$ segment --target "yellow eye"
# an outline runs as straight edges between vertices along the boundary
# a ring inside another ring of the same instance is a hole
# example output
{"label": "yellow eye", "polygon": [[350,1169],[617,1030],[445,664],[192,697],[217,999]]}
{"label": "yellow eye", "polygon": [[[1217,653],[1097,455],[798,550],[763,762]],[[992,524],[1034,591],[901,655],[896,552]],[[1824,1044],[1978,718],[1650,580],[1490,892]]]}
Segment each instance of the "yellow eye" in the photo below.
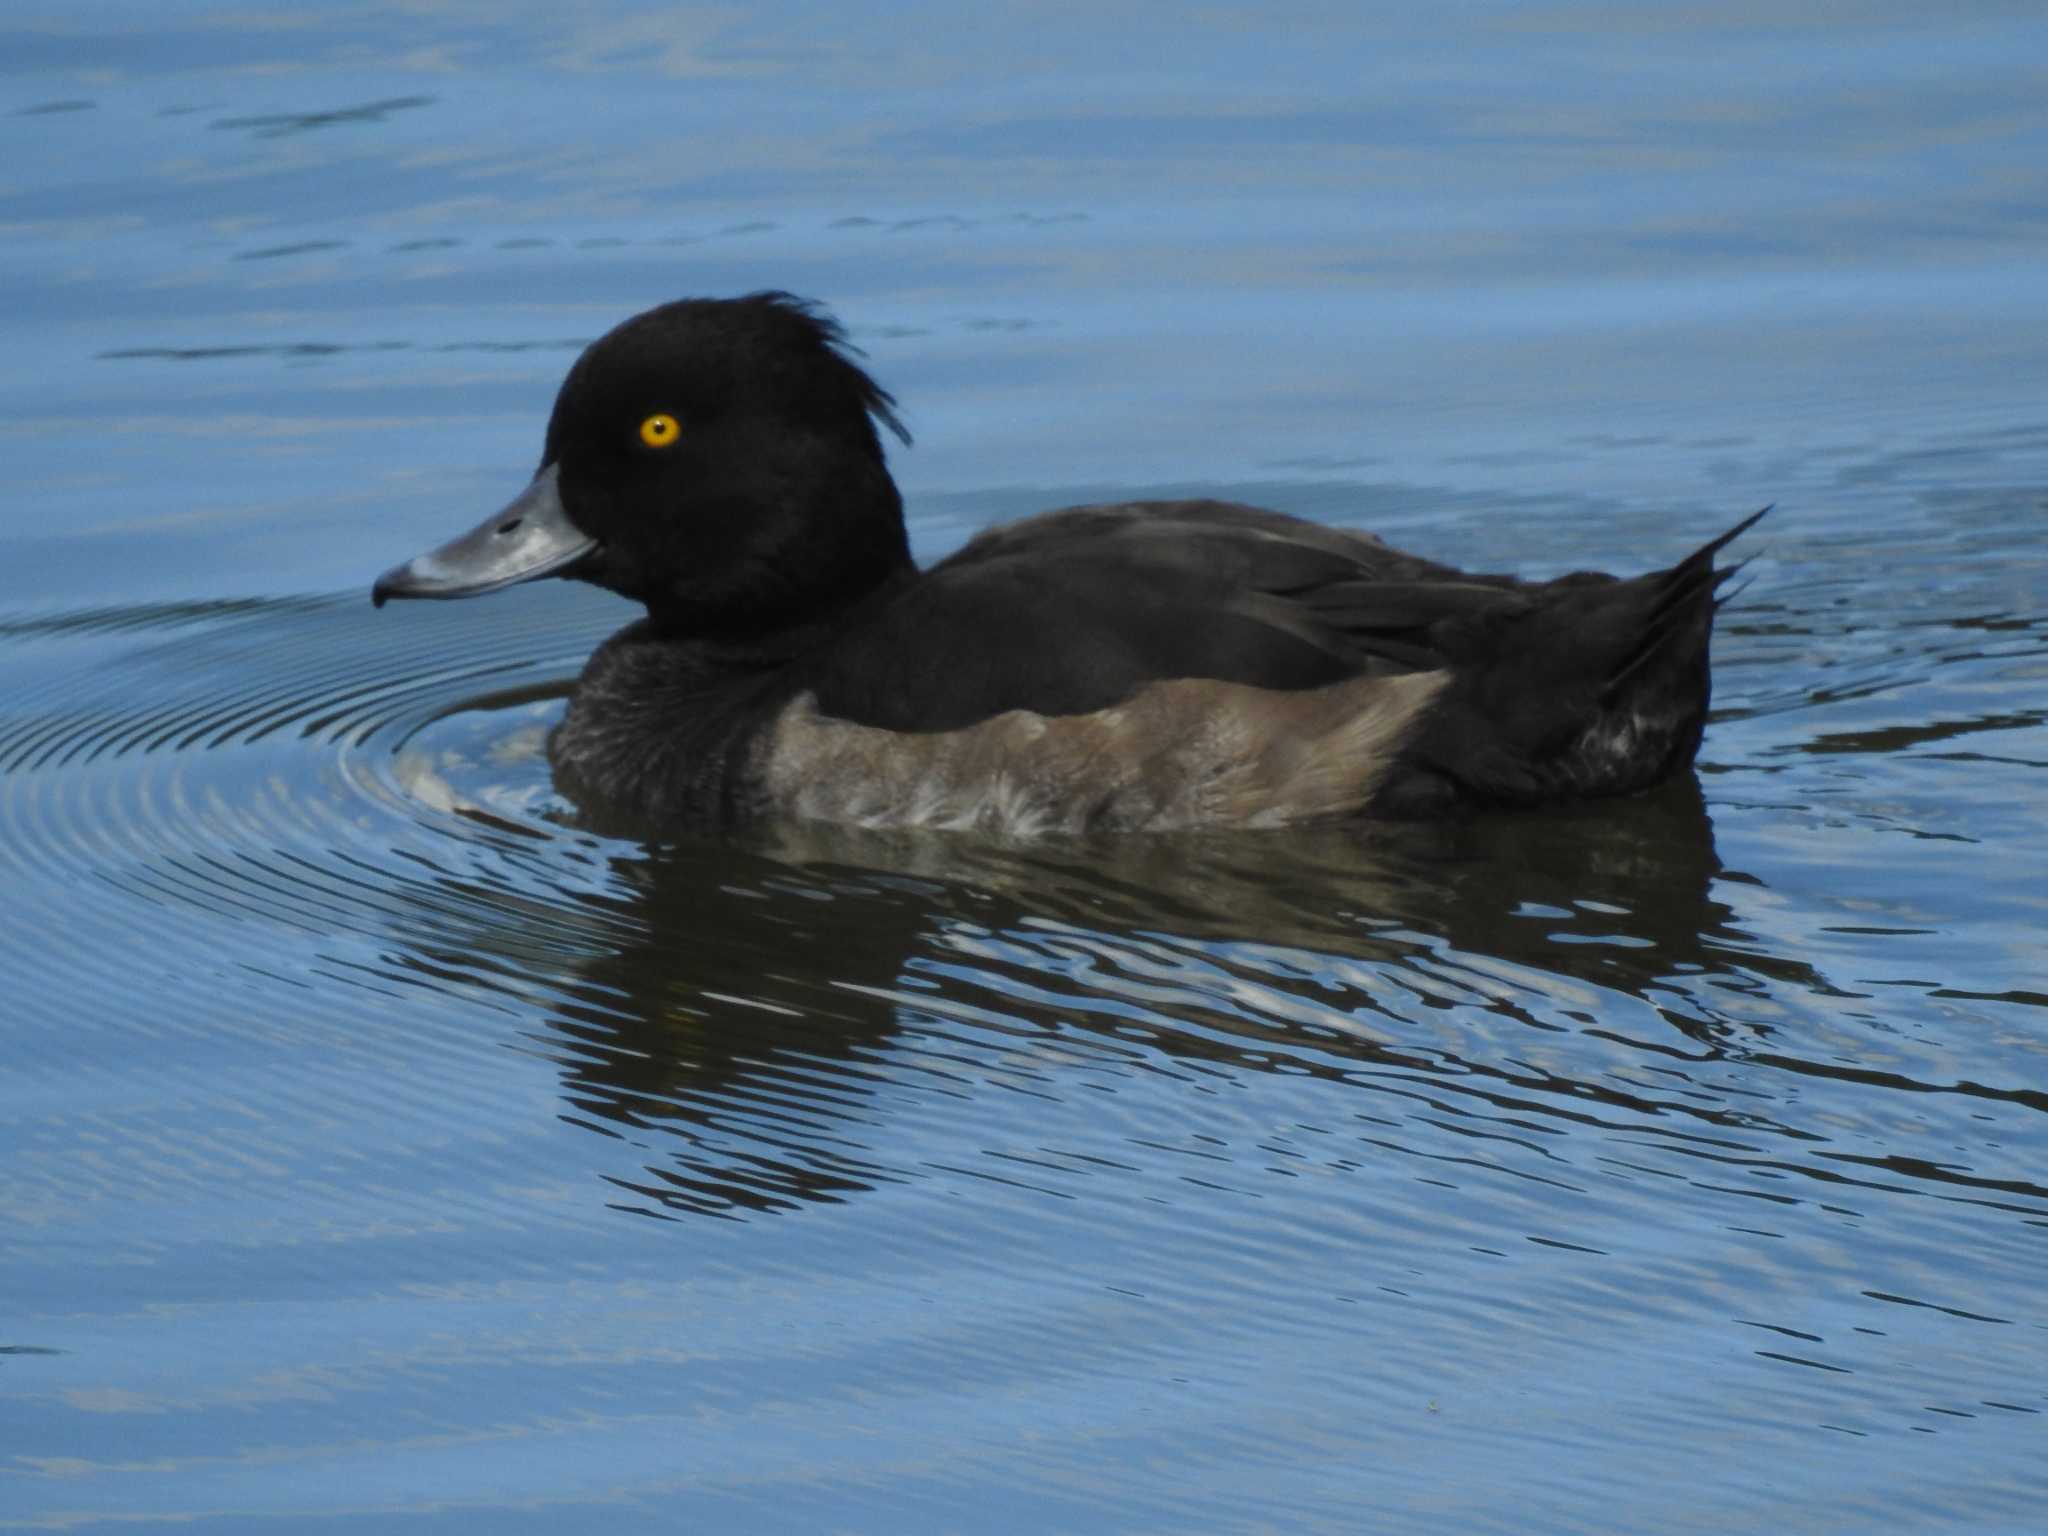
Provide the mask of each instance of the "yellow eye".
{"label": "yellow eye", "polygon": [[663,448],[673,445],[678,439],[680,432],[679,424],[673,416],[663,413],[658,413],[648,417],[639,426],[639,437],[648,447]]}

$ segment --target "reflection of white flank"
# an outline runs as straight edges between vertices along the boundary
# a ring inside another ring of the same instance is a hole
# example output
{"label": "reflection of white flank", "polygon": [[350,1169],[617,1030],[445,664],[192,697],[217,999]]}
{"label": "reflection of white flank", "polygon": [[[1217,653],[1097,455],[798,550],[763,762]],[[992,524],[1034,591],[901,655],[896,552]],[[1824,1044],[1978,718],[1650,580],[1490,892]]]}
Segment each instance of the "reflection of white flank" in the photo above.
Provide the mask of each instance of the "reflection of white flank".
{"label": "reflection of white flank", "polygon": [[[507,729],[503,713],[468,711],[447,717],[426,729],[392,761],[392,777],[404,795],[433,812],[458,814],[485,811],[499,816],[529,820],[545,814],[553,793],[545,748],[555,708],[551,702],[526,705],[518,711],[526,720]],[[460,732],[460,742],[434,741],[437,732]]]}
{"label": "reflection of white flank", "polygon": [[486,754],[491,764],[508,767],[546,761],[546,744],[551,725],[537,724],[516,730],[491,744]]}
{"label": "reflection of white flank", "polygon": [[[435,754],[408,750],[398,755],[392,772],[400,787],[406,794],[435,811],[450,813],[469,808],[468,804],[436,767]],[[455,754],[439,754],[445,758]]]}

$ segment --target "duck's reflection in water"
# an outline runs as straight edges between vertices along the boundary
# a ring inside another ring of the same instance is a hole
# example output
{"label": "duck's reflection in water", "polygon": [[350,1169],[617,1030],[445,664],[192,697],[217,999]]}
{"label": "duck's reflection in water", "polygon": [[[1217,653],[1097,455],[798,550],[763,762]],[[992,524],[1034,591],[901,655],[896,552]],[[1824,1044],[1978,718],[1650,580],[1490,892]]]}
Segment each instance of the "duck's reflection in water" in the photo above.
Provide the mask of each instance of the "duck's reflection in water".
{"label": "duck's reflection in water", "polygon": [[1133,1042],[1167,1060],[1342,1078],[1383,1066],[1439,1079],[1467,1099],[1657,1111],[1603,1073],[1574,1083],[1529,1065],[1545,1032],[1600,1030],[1605,1005],[1631,1000],[1664,1021],[1648,1050],[1690,1060],[1717,1055],[1734,1026],[1697,1002],[1700,976],[1738,987],[1729,910],[1712,895],[1719,868],[1698,787],[1690,778],[1647,797],[1555,814],[1468,823],[1006,847],[955,837],[781,827],[747,847],[695,842],[615,858],[601,945],[571,976],[551,977],[548,1027],[572,1121],[645,1150],[644,1177],[613,1174],[622,1206],[651,1213],[742,1214],[833,1200],[913,1175],[889,1156],[891,1109],[933,1092],[969,1098],[1028,1058],[1057,1098],[1062,1055],[1101,1053],[1090,1069],[1131,1070]]}

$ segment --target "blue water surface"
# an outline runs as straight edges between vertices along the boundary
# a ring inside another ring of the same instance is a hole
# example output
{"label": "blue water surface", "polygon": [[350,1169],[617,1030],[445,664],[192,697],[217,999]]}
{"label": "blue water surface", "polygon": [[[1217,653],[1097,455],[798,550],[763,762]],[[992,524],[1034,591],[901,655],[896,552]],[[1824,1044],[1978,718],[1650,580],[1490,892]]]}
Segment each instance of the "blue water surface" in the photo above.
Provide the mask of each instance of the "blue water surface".
{"label": "blue water surface", "polygon": [[[2037,6],[1562,4],[959,7],[28,4],[0,17],[0,445],[0,1529],[1662,1532],[2038,1531],[2048,1501],[2048,299],[2048,20]],[[1638,801],[1469,825],[1022,847],[784,828],[747,840],[606,838],[577,824],[540,750],[584,655],[631,614],[616,598],[552,582],[473,604],[368,606],[375,573],[473,523],[525,483],[561,372],[593,336],[655,301],[766,288],[826,301],[902,404],[917,443],[893,456],[923,558],[1006,516],[1102,496],[1196,493],[1255,500],[1490,570],[1650,569],[1771,501],[1716,642],[1716,713],[1696,776]]]}

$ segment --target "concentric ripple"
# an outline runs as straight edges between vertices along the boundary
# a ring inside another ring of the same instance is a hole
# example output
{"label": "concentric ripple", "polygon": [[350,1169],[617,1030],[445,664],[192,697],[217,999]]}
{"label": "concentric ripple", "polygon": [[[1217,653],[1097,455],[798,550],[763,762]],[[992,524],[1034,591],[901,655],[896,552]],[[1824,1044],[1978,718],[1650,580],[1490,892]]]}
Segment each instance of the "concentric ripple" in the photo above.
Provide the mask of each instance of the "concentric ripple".
{"label": "concentric ripple", "polygon": [[558,909],[580,866],[573,847],[558,847],[537,866],[537,844],[574,842],[557,822],[538,741],[582,659],[619,615],[600,601],[514,602],[495,610],[424,607],[378,615],[356,600],[284,600],[14,622],[8,639],[17,674],[0,727],[0,854],[17,916],[2,940],[31,972],[78,980],[183,942],[207,946],[219,920],[259,922],[314,935],[387,941],[394,924],[424,940],[438,927],[470,933],[483,913],[510,904],[531,920]]}

